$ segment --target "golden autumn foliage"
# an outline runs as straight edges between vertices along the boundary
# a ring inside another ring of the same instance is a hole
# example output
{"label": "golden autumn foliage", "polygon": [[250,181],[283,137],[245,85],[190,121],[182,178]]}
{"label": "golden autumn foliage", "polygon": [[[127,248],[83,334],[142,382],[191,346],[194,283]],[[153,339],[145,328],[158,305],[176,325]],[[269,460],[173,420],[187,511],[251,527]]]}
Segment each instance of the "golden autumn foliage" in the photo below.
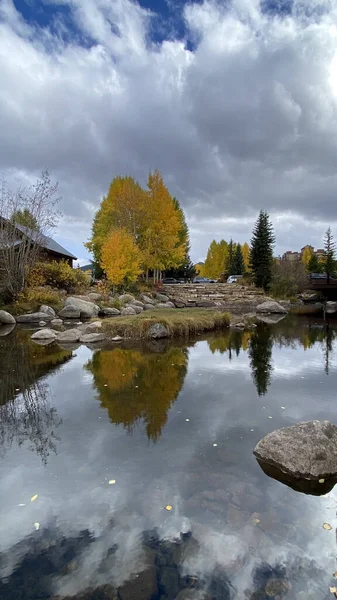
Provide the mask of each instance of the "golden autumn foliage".
{"label": "golden autumn foliage", "polygon": [[133,236],[125,229],[113,229],[102,246],[101,255],[101,264],[108,278],[114,285],[118,285],[124,281],[132,282],[136,280],[141,271],[141,266],[142,258],[141,253],[134,240]]}
{"label": "golden autumn foliage", "polygon": [[160,354],[154,353],[145,353],[137,350],[119,349],[97,352],[89,362],[86,368],[93,373],[95,385],[99,393],[101,405],[108,410],[109,416],[113,423],[122,425],[129,430],[141,419],[145,424],[148,438],[154,441],[158,439],[167,420],[168,412],[172,404],[176,399],[182,387],[187,368],[188,355],[186,349],[176,348],[171,348],[166,352]]}
{"label": "golden autumn foliage", "polygon": [[219,243],[213,240],[210,245],[205,262],[201,269],[201,276],[207,277],[213,279],[219,279],[224,272],[225,268],[228,258],[228,245],[226,241],[222,239]]}
{"label": "golden autumn foliage", "polygon": [[242,253],[244,262],[245,272],[248,273],[250,272],[250,260],[249,258],[250,250],[249,246],[247,242],[245,242],[242,247]]}
{"label": "golden autumn foliage", "polygon": [[313,251],[311,247],[307,246],[306,246],[303,251],[301,258],[302,263],[307,267],[313,255]]}

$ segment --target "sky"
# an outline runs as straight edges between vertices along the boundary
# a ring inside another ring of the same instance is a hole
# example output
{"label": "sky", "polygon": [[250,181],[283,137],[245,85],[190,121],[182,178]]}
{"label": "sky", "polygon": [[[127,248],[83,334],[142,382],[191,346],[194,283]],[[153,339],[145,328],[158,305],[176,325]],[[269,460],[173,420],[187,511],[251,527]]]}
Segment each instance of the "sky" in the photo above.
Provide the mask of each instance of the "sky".
{"label": "sky", "polygon": [[79,258],[82,265],[90,258],[82,243],[89,238],[93,216],[115,175],[132,175],[144,186],[150,170],[159,169],[172,195],[178,198],[185,212],[190,230],[193,261],[204,259],[211,239],[231,238],[241,243],[248,241],[260,208],[270,212],[276,235],[275,255],[298,249],[307,243],[320,248],[326,228],[330,225],[337,238],[337,3],[333,0],[202,0],[194,1],[175,0],[0,0],[0,170],[10,187],[32,184],[43,169],[48,168],[53,180],[59,181],[62,216],[54,237]]}

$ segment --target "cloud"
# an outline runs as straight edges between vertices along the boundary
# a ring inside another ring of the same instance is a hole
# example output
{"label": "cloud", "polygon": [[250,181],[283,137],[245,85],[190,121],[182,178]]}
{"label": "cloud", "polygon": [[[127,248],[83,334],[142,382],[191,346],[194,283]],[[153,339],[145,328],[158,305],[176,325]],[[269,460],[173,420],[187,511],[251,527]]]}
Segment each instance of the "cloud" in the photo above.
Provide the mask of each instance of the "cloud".
{"label": "cloud", "polygon": [[[330,222],[337,230],[336,202],[337,176],[335,168],[337,157],[337,7],[331,2],[294,3],[291,14],[271,13],[257,1],[233,0],[229,8],[213,0],[181,6],[187,39],[174,39],[172,23],[166,39],[159,44],[154,35],[155,17],[151,12],[128,0],[61,0],[54,2],[55,18],[49,26],[25,22],[11,0],[0,2],[0,58],[2,65],[0,128],[0,168],[9,180],[34,178],[46,165],[60,183],[64,221],[77,246],[88,237],[93,214],[113,177],[118,174],[132,174],[144,185],[149,169],[160,168],[172,193],[181,200],[191,227],[193,258],[202,258],[212,237],[231,237],[243,241],[249,238],[256,213],[262,206],[271,212],[277,235],[277,252],[309,243],[319,247],[324,230]],[[61,9],[69,11],[67,20]]]}

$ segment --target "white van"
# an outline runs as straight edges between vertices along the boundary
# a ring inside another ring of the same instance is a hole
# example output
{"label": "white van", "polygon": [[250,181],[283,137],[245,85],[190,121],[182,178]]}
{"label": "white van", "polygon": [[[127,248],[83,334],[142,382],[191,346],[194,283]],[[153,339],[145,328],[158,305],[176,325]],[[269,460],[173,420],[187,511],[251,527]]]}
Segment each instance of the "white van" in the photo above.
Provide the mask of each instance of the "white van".
{"label": "white van", "polygon": [[235,283],[244,276],[240,275],[232,275],[228,277],[227,282],[228,283],[230,284]]}

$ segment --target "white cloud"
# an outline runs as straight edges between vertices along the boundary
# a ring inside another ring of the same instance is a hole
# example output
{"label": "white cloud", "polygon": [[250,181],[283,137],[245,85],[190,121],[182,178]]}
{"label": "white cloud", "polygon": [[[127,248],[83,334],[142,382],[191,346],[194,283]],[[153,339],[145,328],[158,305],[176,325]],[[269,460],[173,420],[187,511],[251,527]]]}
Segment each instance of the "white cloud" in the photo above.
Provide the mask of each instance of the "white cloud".
{"label": "white cloud", "polygon": [[[58,16],[56,30],[26,24],[10,0],[1,0],[0,5],[0,59],[2,66],[0,126],[0,169],[11,179],[34,178],[46,165],[59,181],[63,200],[62,207],[71,236],[78,245],[89,236],[92,214],[114,175],[130,173],[144,183],[149,169],[160,168],[170,189],[182,202],[192,229],[193,258],[201,258],[213,236],[248,239],[257,212],[262,206],[271,212],[276,228],[278,252],[310,242],[318,247],[328,222],[337,230],[336,202],[337,118],[337,6],[327,1],[320,13],[314,0],[305,8],[295,1],[293,16],[274,17],[262,12],[258,1],[234,0],[230,10],[214,1],[187,5],[184,14],[189,37],[194,40],[195,50],[191,53],[180,40],[167,39],[161,45],[150,39],[151,13],[128,0],[59,0],[58,4],[68,6],[73,20],[72,43],[63,42],[61,34],[69,25]],[[289,228],[294,220],[302,226],[295,236]],[[79,231],[78,220],[84,224]]]}

